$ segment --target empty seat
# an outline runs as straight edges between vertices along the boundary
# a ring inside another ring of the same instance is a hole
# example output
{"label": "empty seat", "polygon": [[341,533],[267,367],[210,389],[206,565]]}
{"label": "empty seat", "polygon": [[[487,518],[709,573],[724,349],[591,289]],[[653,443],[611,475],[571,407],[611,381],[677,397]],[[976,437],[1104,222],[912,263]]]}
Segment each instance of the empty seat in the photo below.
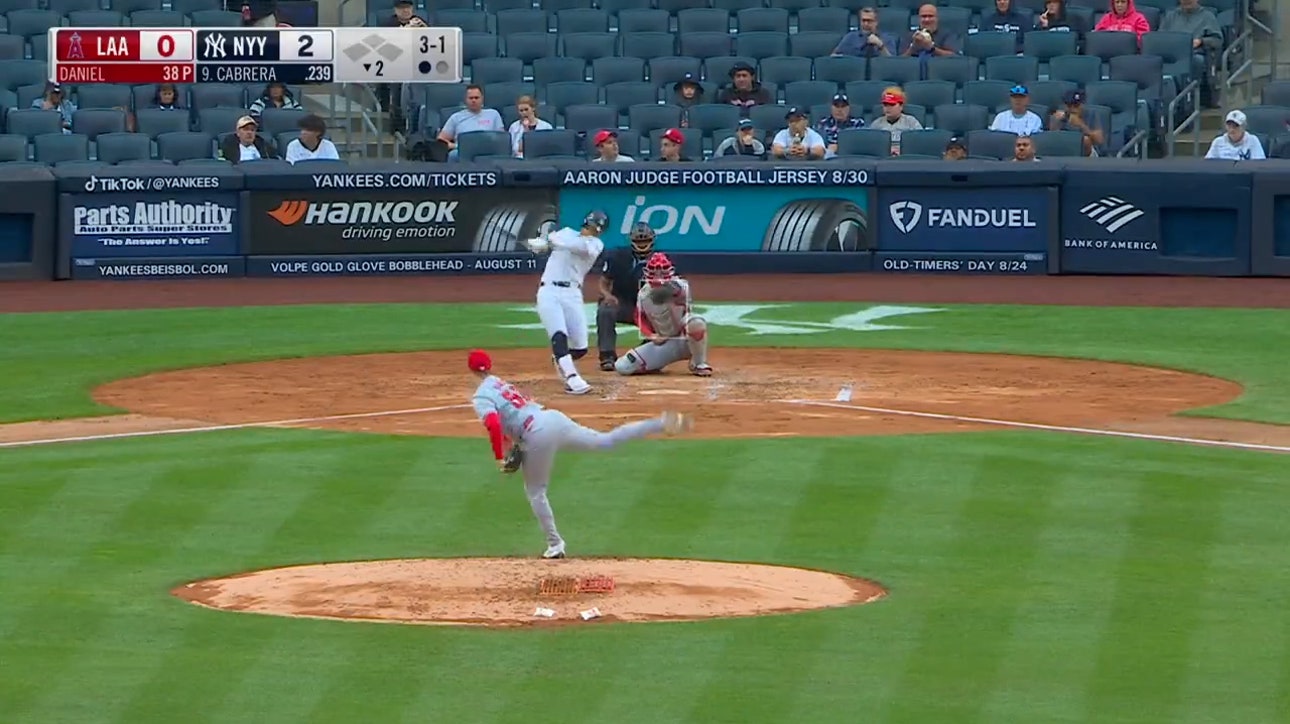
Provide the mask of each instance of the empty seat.
{"label": "empty seat", "polygon": [[775,7],[786,9],[791,13],[796,13],[804,9],[814,7],[818,7],[821,3],[817,0],[770,0],[769,5]]}
{"label": "empty seat", "polygon": [[457,139],[457,160],[464,162],[470,162],[481,156],[511,156],[512,152],[510,134],[504,131],[474,131],[458,134]]}
{"label": "empty seat", "polygon": [[121,12],[127,16],[133,12],[144,10],[160,10],[162,6],[162,0],[109,0],[109,7],[114,10]]}
{"label": "empty seat", "polygon": [[1016,32],[991,31],[969,34],[964,42],[963,52],[965,56],[973,57],[983,60],[998,56],[1015,55],[1017,44]]}
{"label": "empty seat", "polygon": [[1136,34],[1131,32],[1113,31],[1100,31],[1087,33],[1084,39],[1084,55],[1098,57],[1103,62],[1109,62],[1110,58],[1120,55],[1134,54],[1138,52],[1138,40]]}
{"label": "empty seat", "polygon": [[810,7],[797,12],[798,25],[797,26],[798,32],[830,32],[840,35],[845,34],[852,13],[842,7]]}
{"label": "empty seat", "polygon": [[990,157],[1002,160],[1015,157],[1014,149],[1017,135],[1010,132],[978,129],[969,131],[966,136],[966,143],[969,153],[974,156]]}
{"label": "empty seat", "polygon": [[981,105],[986,108],[990,114],[995,114],[1004,109],[1010,107],[1010,90],[1013,84],[1007,81],[995,80],[986,80],[984,81],[975,81],[966,85],[963,92],[963,103]]}
{"label": "empty seat", "polygon": [[[973,11],[969,8],[957,6],[944,6],[938,8],[938,27],[954,34],[961,38],[967,37]],[[1014,38],[1013,53],[1016,48],[1016,42]]]}
{"label": "empty seat", "polygon": [[[628,57],[648,59],[656,57],[664,57],[676,55],[676,38],[670,33],[662,33],[649,32],[645,33],[625,34],[622,41],[622,55]],[[683,51],[681,55],[688,55]]]}
{"label": "empty seat", "polygon": [[298,129],[299,120],[308,114],[304,109],[297,109],[269,108],[264,110],[259,120],[261,131],[271,135],[286,131]]}
{"label": "empty seat", "polygon": [[508,82],[520,82],[523,78],[524,72],[523,61],[511,58],[481,58],[472,63],[470,69],[471,82],[480,85]]}
{"label": "empty seat", "polygon": [[679,34],[679,51],[681,55],[687,55],[697,57],[706,57],[716,55],[731,55],[733,45],[730,34],[717,32],[693,32]]}
{"label": "empty seat", "polygon": [[951,81],[937,80],[926,80],[908,83],[904,87],[907,102],[933,108],[941,105],[955,103],[956,87]]}
{"label": "empty seat", "polygon": [[909,57],[878,57],[870,60],[869,76],[870,80],[879,80],[898,85],[902,85],[922,79],[920,62],[917,58]]}
{"label": "empty seat", "polygon": [[532,0],[482,0],[482,5],[485,10],[490,13],[497,13],[510,10],[523,9],[528,9],[532,7]]}
{"label": "empty seat", "polygon": [[99,0],[49,0],[48,4],[48,9],[62,15],[66,15],[72,12],[77,11],[97,10],[101,8]]}
{"label": "empty seat", "polygon": [[158,156],[163,159],[175,162],[195,158],[213,158],[213,138],[211,134],[198,132],[177,132],[175,133],[165,133],[158,136],[156,140],[157,144]]}
{"label": "empty seat", "polygon": [[761,59],[758,76],[762,82],[783,86],[789,83],[809,80],[811,76],[812,64],[811,59],[793,56],[778,56]]}
{"label": "empty seat", "polygon": [[177,12],[162,10],[140,10],[129,13],[130,25],[136,27],[172,28],[184,26],[185,22],[183,15]]}
{"label": "empty seat", "polygon": [[985,129],[990,121],[988,108],[976,104],[966,103],[964,104],[948,104],[936,107],[933,111],[936,128],[947,130],[956,135],[963,135],[972,130]]}
{"label": "empty seat", "polygon": [[1290,81],[1284,80],[1270,81],[1262,90],[1261,99],[1261,104],[1267,106],[1279,106],[1290,107]]}
{"label": "empty seat", "polygon": [[[506,52],[507,59],[515,60],[521,63],[532,63],[539,59],[558,55],[558,35],[546,32],[521,32],[511,34],[505,38]],[[475,61],[490,60],[481,58]]]}
{"label": "empty seat", "polygon": [[830,104],[833,96],[839,91],[836,84],[823,81],[815,81],[805,80],[788,83],[785,87],[784,97],[786,105],[790,106],[809,107],[813,105]]}
{"label": "empty seat", "polygon": [[1141,54],[1161,57],[1163,66],[1161,73],[1174,79],[1179,90],[1189,82],[1193,74],[1192,63],[1193,50],[1191,34],[1183,32],[1168,32],[1156,31],[1143,34]]}
{"label": "empty seat", "polygon": [[208,108],[197,111],[198,119],[198,129],[203,132],[215,135],[234,132],[238,118],[250,112],[245,109],[218,107],[220,108]]}
{"label": "empty seat", "polygon": [[73,114],[72,125],[71,129],[74,134],[83,135],[93,141],[100,133],[120,133],[126,131],[126,112],[122,110],[98,108],[100,109],[85,109],[79,110]]}
{"label": "empty seat", "polygon": [[891,134],[885,130],[865,129],[847,129],[839,132],[837,144],[837,155],[884,158],[889,156],[892,144]]}
{"label": "empty seat", "polygon": [[561,81],[546,85],[546,103],[558,113],[563,113],[565,108],[572,105],[592,105],[599,102],[599,87],[594,84],[583,81]]}
{"label": "empty seat", "polygon": [[1032,135],[1038,157],[1078,157],[1083,155],[1083,134],[1078,131],[1062,130],[1058,131],[1047,131]]}
{"label": "empty seat", "polygon": [[494,19],[494,25],[496,34],[504,38],[512,33],[523,32],[545,31],[549,30],[550,18],[545,10],[529,8],[510,9],[497,12]]}
{"label": "empty seat", "polygon": [[696,32],[711,32],[728,33],[730,29],[730,14],[726,11],[721,9],[700,7],[681,10],[676,14],[677,24],[677,31],[682,34]]}
{"label": "empty seat", "polygon": [[617,14],[618,30],[621,34],[650,32],[668,33],[670,29],[670,15],[665,11],[648,8],[622,10]]}
{"label": "empty seat", "polygon": [[1102,63],[1099,58],[1087,55],[1069,55],[1055,57],[1049,60],[1048,74],[1050,79],[1057,80],[1070,81],[1081,87],[1102,79]]}
{"label": "empty seat", "polygon": [[962,56],[947,56],[928,59],[927,68],[927,80],[944,80],[952,82],[961,90],[967,83],[978,79],[980,71],[980,62],[977,58]]}
{"label": "empty seat", "polygon": [[947,130],[939,129],[930,129],[907,131],[902,132],[900,143],[901,156],[920,155],[935,157],[941,157],[947,145],[954,134]]}
{"label": "empty seat", "polygon": [[68,23],[70,27],[116,27],[125,25],[126,19],[124,15],[114,10],[87,10],[75,11],[68,13]]}
{"label": "empty seat", "polygon": [[6,116],[6,125],[9,133],[20,135],[30,138],[42,135],[60,133],[62,129],[62,117],[58,111],[26,108],[20,108],[9,111]]}
{"label": "empty seat", "polygon": [[26,85],[20,86],[17,90],[17,108],[32,108],[35,101],[43,97],[45,90],[45,83],[38,83],[36,84]]}
{"label": "empty seat", "polygon": [[1023,50],[1025,55],[1034,57],[1042,64],[1046,64],[1054,57],[1065,55],[1073,55],[1077,53],[1077,34],[1072,32],[1057,32],[1033,31],[1025,34],[1023,42]]}
{"label": "empty seat", "polygon": [[787,125],[785,118],[788,109],[787,105],[758,105],[752,107],[748,113],[748,118],[753,121],[756,128],[766,131],[775,132],[784,129]]}
{"label": "empty seat", "polygon": [[110,84],[87,84],[80,86],[77,90],[77,105],[80,110],[112,108],[130,108],[132,99],[130,86]]}
{"label": "empty seat", "polygon": [[189,16],[192,26],[200,28],[241,27],[241,18],[240,13],[216,9],[208,9],[192,12]]}
{"label": "empty seat", "polygon": [[597,105],[572,105],[565,108],[564,113],[564,126],[569,129],[583,132],[606,128],[617,128],[619,124],[619,113],[617,109],[606,105],[595,104]]}
{"label": "empty seat", "polygon": [[28,139],[25,135],[17,134],[0,134],[0,162],[19,162],[28,160]]}
{"label": "empty seat", "polygon": [[562,155],[575,155],[577,151],[577,131],[561,129],[530,131],[525,132],[522,139],[524,158],[531,159]]}
{"label": "empty seat", "polygon": [[1247,130],[1257,135],[1266,136],[1286,132],[1287,124],[1290,120],[1290,107],[1266,105],[1255,105],[1242,108],[1247,117]]}
{"label": "empty seat", "polygon": [[1028,84],[1033,82],[1038,78],[1039,62],[1035,57],[1011,55],[987,58],[985,62],[985,78],[991,80],[1001,80],[1016,84]]}
{"label": "empty seat", "polygon": [[464,32],[488,32],[487,14],[473,10],[461,9],[439,9],[432,14],[433,25],[444,27],[459,27]]}
{"label": "empty seat", "polygon": [[536,89],[534,84],[526,82],[503,82],[490,84],[483,88],[485,102],[491,107],[498,107],[517,103],[520,96],[536,96]]}
{"label": "empty seat", "polygon": [[553,57],[544,57],[532,61],[532,72],[534,83],[541,88],[557,82],[581,82],[586,80],[587,67],[585,61],[579,58]]}
{"label": "empty seat", "polygon": [[735,37],[734,51],[736,55],[755,58],[759,60],[765,58],[786,56],[789,52],[789,37],[787,33],[775,32],[740,32]]}
{"label": "empty seat", "polygon": [[594,83],[600,86],[606,86],[618,83],[629,82],[642,82],[645,77],[645,61],[639,58],[631,57],[610,57],[606,58],[598,58],[592,62],[592,78]]}
{"label": "empty seat", "polygon": [[610,32],[610,20],[609,15],[605,10],[588,8],[567,9],[559,11],[556,15],[556,25],[560,33],[593,32]]}
{"label": "empty seat", "polygon": [[199,111],[209,108],[246,108],[248,104],[247,92],[243,85],[221,83],[219,84],[196,84],[191,87],[190,94],[193,109]]}
{"label": "empty seat", "polygon": [[620,113],[626,113],[628,108],[636,105],[657,103],[659,94],[658,88],[651,83],[644,81],[615,83],[605,86],[604,104]]}
{"label": "empty seat", "polygon": [[142,133],[106,133],[98,136],[95,142],[98,160],[107,163],[114,164],[123,161],[149,159],[151,152],[151,142],[149,136]]}
{"label": "empty seat", "polygon": [[670,14],[679,16],[682,12],[691,9],[702,9],[707,7],[707,0],[657,0],[657,5],[659,9],[669,12]]}
{"label": "empty seat", "polygon": [[0,60],[9,60],[24,59],[26,56],[26,43],[22,37],[14,35],[0,35]]}
{"label": "empty seat", "polygon": [[662,130],[681,126],[682,109],[678,106],[669,104],[663,105],[650,103],[634,105],[628,109],[628,127],[643,134],[657,129]]}
{"label": "empty seat", "polygon": [[740,119],[739,110],[731,104],[725,104],[710,103],[693,106],[688,111],[688,128],[710,135],[717,130],[736,127]]}
{"label": "empty seat", "polygon": [[470,64],[476,59],[480,58],[497,56],[499,48],[499,37],[492,33],[484,33],[468,32],[462,34],[462,64]]}
{"label": "empty seat", "polygon": [[845,85],[845,91],[853,108],[869,109],[879,105],[882,94],[889,84],[881,80],[851,81]]}
{"label": "empty seat", "polygon": [[1148,102],[1153,108],[1162,100],[1163,58],[1153,55],[1127,55],[1112,58],[1109,64],[1109,79],[1134,83],[1137,89],[1138,98]]}
{"label": "empty seat", "polygon": [[89,138],[83,135],[77,134],[50,133],[38,135],[33,138],[34,160],[49,164],[67,161],[81,161],[89,159]]}
{"label": "empty seat", "polygon": [[145,108],[137,111],[135,115],[136,121],[136,128],[139,134],[152,138],[164,133],[182,132],[190,130],[188,113],[180,111]]}
{"label": "empty seat", "polygon": [[28,9],[11,10],[6,15],[10,34],[24,38],[45,33],[52,27],[58,27],[62,22],[62,14],[50,10]]}
{"label": "empty seat", "polygon": [[670,93],[672,84],[689,76],[693,78],[700,78],[702,61],[697,57],[677,56],[665,56],[651,59],[648,62],[649,81],[657,87],[670,86],[665,90]]}
{"label": "empty seat", "polygon": [[853,56],[826,56],[815,59],[813,64],[815,79],[832,82],[842,85],[857,80],[865,80],[867,72],[867,65],[864,60]]}
{"label": "empty seat", "polygon": [[0,88],[16,91],[20,87],[32,85],[44,86],[48,73],[48,63],[43,60],[16,60],[0,60]]}
{"label": "empty seat", "polygon": [[736,18],[736,26],[739,33],[764,31],[781,33],[786,35],[789,31],[789,12],[782,8],[750,8],[738,11]]}
{"label": "empty seat", "polygon": [[1056,108],[1063,105],[1063,96],[1069,91],[1077,89],[1077,85],[1071,81],[1051,80],[1043,80],[1032,84],[1028,87],[1030,100],[1032,108],[1036,105],[1042,105],[1050,109]]}
{"label": "empty seat", "polygon": [[837,45],[842,34],[841,32],[808,31],[800,31],[790,36],[790,54],[810,58],[822,57],[830,55]]}

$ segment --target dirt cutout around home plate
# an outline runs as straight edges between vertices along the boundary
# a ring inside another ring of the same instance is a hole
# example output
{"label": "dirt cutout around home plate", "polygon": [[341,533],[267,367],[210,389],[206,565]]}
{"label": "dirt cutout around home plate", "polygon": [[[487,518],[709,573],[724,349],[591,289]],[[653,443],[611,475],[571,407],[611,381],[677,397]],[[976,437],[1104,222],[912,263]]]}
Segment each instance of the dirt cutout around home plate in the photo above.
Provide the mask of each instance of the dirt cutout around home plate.
{"label": "dirt cutout around home plate", "polygon": [[170,592],[185,601],[215,609],[283,616],[410,624],[506,627],[620,622],[679,621],[781,614],[865,604],[883,598],[886,589],[872,581],[835,573],[771,565],[673,559],[584,559],[448,558],[329,563],[264,570],[183,584]]}

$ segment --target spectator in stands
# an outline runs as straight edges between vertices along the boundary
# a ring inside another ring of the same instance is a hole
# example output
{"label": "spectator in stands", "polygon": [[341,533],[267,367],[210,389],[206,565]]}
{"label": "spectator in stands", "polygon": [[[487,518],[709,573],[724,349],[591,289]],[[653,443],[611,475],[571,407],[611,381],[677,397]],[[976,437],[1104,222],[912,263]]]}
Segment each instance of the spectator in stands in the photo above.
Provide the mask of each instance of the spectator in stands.
{"label": "spectator in stands", "polygon": [[1095,25],[1094,31],[1110,31],[1131,32],[1135,34],[1140,48],[1142,35],[1150,31],[1149,23],[1143,14],[1136,10],[1133,0],[1110,0],[1110,9]]}
{"label": "spectator in stands", "polygon": [[[384,111],[390,113],[389,125],[393,129],[401,128],[403,124],[402,113],[403,84],[382,83],[377,85],[376,90],[378,101]],[[396,0],[393,7],[393,13],[380,23],[380,27],[428,27],[428,20],[415,14],[415,6],[412,0]]]}
{"label": "spectator in stands", "polygon": [[989,126],[989,130],[1008,132],[1023,136],[1028,136],[1034,133],[1043,132],[1043,121],[1035,112],[1028,110],[1028,89],[1024,86],[1019,84],[1010,88],[1010,98],[1011,108],[997,114]]}
{"label": "spectator in stands", "polygon": [[865,7],[858,10],[859,29],[845,34],[832,54],[836,56],[847,55],[865,58],[880,56],[891,56],[898,48],[899,40],[895,35],[878,30],[879,19],[877,10],[873,7]]}
{"label": "spectator in stands", "polygon": [[964,142],[961,138],[956,136],[951,138],[947,143],[946,147],[943,154],[943,160],[956,161],[965,160],[968,155],[967,149]]}
{"label": "spectator in stands", "polygon": [[457,139],[460,134],[479,131],[503,131],[505,127],[503,119],[495,109],[485,108],[482,87],[476,84],[466,86],[465,98],[465,108],[454,113],[446,120],[437,137],[450,148],[449,160],[454,161],[458,158]]}
{"label": "spectator in stands", "polygon": [[77,106],[63,96],[61,85],[53,82],[47,82],[42,97],[33,100],[31,107],[35,109],[56,111],[60,114],[62,131],[65,134],[71,134],[72,118],[77,110]]}
{"label": "spectator in stands", "polygon": [[904,113],[904,106],[906,98],[904,91],[898,87],[893,86],[885,89],[881,98],[883,114],[869,124],[871,128],[889,131],[892,139],[891,155],[899,155],[901,133],[905,130],[923,130],[922,123],[912,116]]}
{"label": "spectator in stands", "polygon": [[790,107],[786,114],[787,127],[778,132],[772,142],[771,153],[773,157],[788,160],[810,160],[823,159],[826,152],[826,145],[823,137],[809,126],[807,115],[803,110],[797,107]]}
{"label": "spectator in stands", "polygon": [[295,99],[284,83],[275,81],[266,85],[261,96],[252,103],[249,110],[252,117],[259,118],[266,109],[273,108],[292,110],[299,110],[303,108]]}
{"label": "spectator in stands", "polygon": [[1234,109],[1225,116],[1226,132],[1213,140],[1205,156],[1206,159],[1236,160],[1263,160],[1267,158],[1259,137],[1246,131],[1247,119],[1243,111]]}
{"label": "spectator in stands", "polygon": [[516,105],[519,118],[511,124],[508,130],[511,137],[512,153],[518,158],[523,158],[523,135],[530,131],[536,131],[553,130],[553,125],[549,122],[538,118],[536,114],[536,102],[532,96],[524,95],[518,98]]}
{"label": "spectator in stands", "polygon": [[153,100],[153,108],[161,110],[183,110],[180,100],[176,85],[171,83],[164,83],[159,85]]}
{"label": "spectator in stands", "polygon": [[713,153],[713,157],[735,155],[755,157],[760,159],[765,157],[766,149],[762,141],[757,138],[754,123],[748,119],[742,119],[739,123],[735,134],[723,140],[716,148]]}
{"label": "spectator in stands", "polygon": [[1066,13],[1066,0],[1046,0],[1044,12],[1035,17],[1035,29],[1040,30],[1058,32],[1083,32],[1084,30],[1078,18],[1072,18]]}
{"label": "spectator in stands", "polygon": [[393,13],[381,23],[381,27],[428,27],[428,21],[415,13],[415,3],[411,0],[396,0],[393,6]]}
{"label": "spectator in stands", "polygon": [[831,114],[817,124],[817,130],[824,139],[829,158],[837,154],[838,135],[842,130],[864,128],[864,120],[852,116],[848,97],[844,94],[837,94],[832,98],[831,107]]}
{"label": "spectator in stands", "polygon": [[681,128],[689,127],[689,112],[692,107],[704,103],[703,90],[698,80],[691,74],[687,73],[683,78],[675,83],[673,89],[673,104],[678,106],[682,109]]}
{"label": "spectator in stands", "polygon": [[1085,94],[1083,90],[1075,89],[1066,92],[1063,96],[1064,108],[1054,109],[1050,115],[1049,130],[1075,130],[1083,135],[1084,156],[1098,156],[1096,148],[1102,144],[1105,138],[1103,130],[1098,128],[1095,119],[1091,116],[1085,117],[1083,113]]}
{"label": "spectator in stands", "polygon": [[244,162],[266,159],[277,158],[277,153],[272,144],[257,134],[258,124],[256,120],[249,115],[240,117],[237,122],[234,134],[230,134],[221,140],[220,147],[220,156],[234,165]]}
{"label": "spectator in stands", "polygon": [[659,160],[665,162],[688,162],[693,160],[683,156],[681,154],[685,138],[683,134],[678,128],[670,128],[663,133],[660,139],[660,155]]}
{"label": "spectator in stands", "polygon": [[618,163],[636,161],[632,157],[620,154],[617,131],[609,130],[601,130],[593,137],[593,144],[599,153],[591,162]]}
{"label": "spectator in stands", "polygon": [[1179,7],[1166,13],[1160,23],[1159,30],[1173,32],[1185,32],[1192,36],[1193,59],[1191,68],[1193,77],[1201,83],[1202,103],[1209,107],[1214,107],[1210,68],[1217,60],[1222,49],[1223,37],[1221,28],[1213,11],[1200,6],[1199,0],[1179,0]]}
{"label": "spectator in stands", "polygon": [[927,58],[957,55],[961,50],[962,42],[958,35],[949,30],[940,28],[937,7],[931,4],[923,4],[918,11],[918,28],[912,32],[902,55],[918,57],[925,62]]}
{"label": "spectator in stands", "polygon": [[1023,49],[1023,42],[1024,32],[1029,30],[1033,23],[1013,7],[1013,0],[994,0],[995,10],[991,12],[983,13],[980,23],[979,30],[984,31],[1008,32],[1016,34],[1016,52],[1021,53]]}
{"label": "spectator in stands", "polygon": [[1014,143],[1014,157],[1011,161],[1018,162],[1031,162],[1040,160],[1036,155],[1036,151],[1033,140],[1030,136],[1018,136]]}
{"label": "spectator in stands", "polygon": [[230,0],[225,0],[225,10],[240,11],[242,16],[242,27],[276,27],[278,23],[276,17],[276,0],[245,0],[235,3]]}
{"label": "spectator in stands", "polygon": [[333,142],[325,138],[326,124],[322,118],[312,113],[301,118],[299,122],[300,136],[289,143],[285,152],[285,160],[293,164],[299,161],[312,159],[327,160],[340,160],[339,154]]}
{"label": "spectator in stands", "polygon": [[768,90],[762,86],[760,82],[755,79],[755,68],[747,62],[741,61],[734,64],[729,73],[733,82],[720,92],[717,102],[723,104],[731,104],[739,108],[742,116],[747,117],[752,107],[756,105],[768,105],[774,102]]}

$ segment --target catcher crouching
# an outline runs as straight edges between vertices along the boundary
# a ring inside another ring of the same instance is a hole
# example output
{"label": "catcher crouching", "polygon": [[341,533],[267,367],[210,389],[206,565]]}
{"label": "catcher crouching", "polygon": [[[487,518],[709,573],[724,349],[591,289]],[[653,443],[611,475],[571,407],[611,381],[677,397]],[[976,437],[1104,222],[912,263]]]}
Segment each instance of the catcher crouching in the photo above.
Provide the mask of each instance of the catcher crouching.
{"label": "catcher crouching", "polygon": [[713,369],[708,362],[708,340],[706,320],[693,313],[690,285],[686,280],[676,275],[673,265],[664,253],[655,253],[649,258],[644,271],[644,280],[637,297],[637,323],[647,342],[631,350],[615,361],[614,370],[625,376],[659,371],[676,361],[688,360],[691,374],[707,377],[713,374]]}

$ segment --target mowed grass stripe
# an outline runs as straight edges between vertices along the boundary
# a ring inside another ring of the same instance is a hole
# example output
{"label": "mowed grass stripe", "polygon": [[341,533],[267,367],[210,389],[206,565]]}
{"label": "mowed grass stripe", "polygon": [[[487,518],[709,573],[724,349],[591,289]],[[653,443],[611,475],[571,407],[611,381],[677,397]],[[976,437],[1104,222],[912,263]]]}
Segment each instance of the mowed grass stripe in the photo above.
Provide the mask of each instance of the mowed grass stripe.
{"label": "mowed grass stripe", "polygon": [[1290,532],[1285,525],[1285,511],[1276,500],[1287,480],[1277,467],[1253,464],[1251,457],[1222,456],[1222,467],[1212,466],[1212,480],[1222,479],[1224,490],[1217,540],[1211,550],[1205,579],[1191,582],[1199,588],[1198,620],[1192,637],[1191,654],[1177,719],[1180,724],[1220,721],[1236,721],[1252,724],[1290,721],[1290,708],[1285,707],[1290,669],[1284,653],[1290,641],[1285,603],[1290,600],[1290,575],[1282,561],[1290,544]]}
{"label": "mowed grass stripe", "polygon": [[19,560],[10,561],[8,555],[9,547],[32,516],[41,515],[63,491],[74,473],[74,468],[62,467],[42,471],[42,475],[30,475],[26,465],[9,466],[0,464],[0,571],[6,572],[6,578],[17,579],[24,575],[22,569],[14,567]]}
{"label": "mowed grass stripe", "polygon": [[1125,470],[1125,477],[1132,479],[1137,489],[1137,504],[1130,520],[1129,543],[1109,585],[1116,591],[1111,616],[1100,639],[1096,670],[1087,688],[1086,716],[1108,721],[1141,722],[1177,722],[1180,699],[1191,657],[1191,635],[1198,622],[1202,583],[1205,579],[1211,551],[1219,534],[1224,491],[1207,476],[1182,463],[1170,472]]}
{"label": "mowed grass stripe", "polygon": [[1097,442],[1076,443],[1073,447],[1050,440],[1041,448],[1029,447],[1045,461],[1054,486],[1046,521],[1033,542],[1034,550],[1017,591],[1016,614],[1012,629],[1002,647],[1001,664],[980,720],[990,721],[1084,722],[1083,687],[1093,674],[1098,658],[1098,641],[1111,616],[1115,593],[1109,584],[1128,544],[1129,519],[1135,508],[1135,487],[1118,476],[1125,462],[1120,455],[1098,456],[1092,448]]}

